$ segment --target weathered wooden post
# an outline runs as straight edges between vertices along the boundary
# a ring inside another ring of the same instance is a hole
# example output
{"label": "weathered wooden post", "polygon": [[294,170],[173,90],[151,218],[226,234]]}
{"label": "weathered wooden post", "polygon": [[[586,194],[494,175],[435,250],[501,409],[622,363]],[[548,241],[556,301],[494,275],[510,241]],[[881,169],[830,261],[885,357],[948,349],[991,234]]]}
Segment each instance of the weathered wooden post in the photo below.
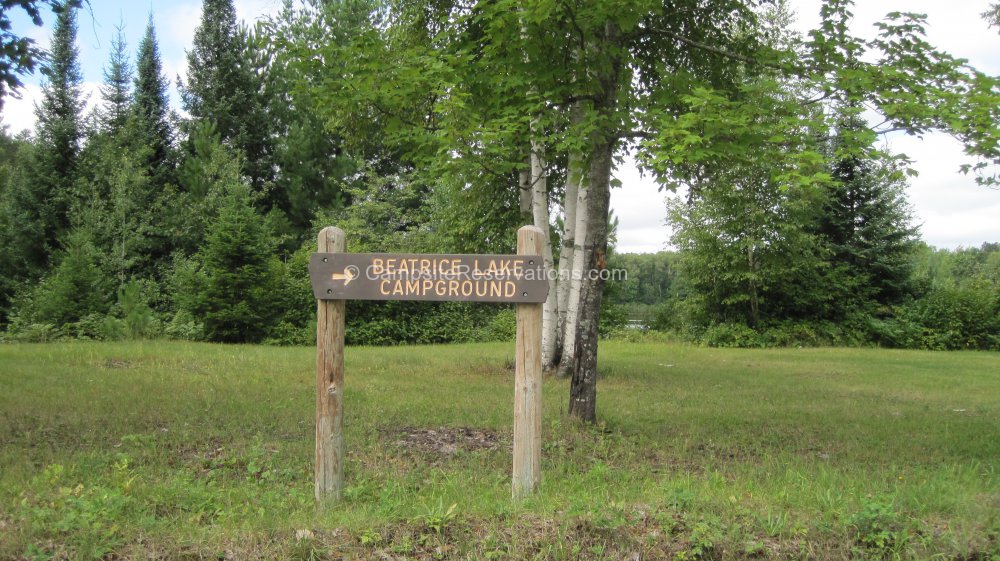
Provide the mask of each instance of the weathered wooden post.
{"label": "weathered wooden post", "polygon": [[545,238],[541,229],[526,225],[518,231],[518,255],[410,254],[367,253],[347,254],[344,231],[334,227],[325,228],[319,233],[318,252],[310,257],[309,271],[317,304],[317,392],[315,494],[317,501],[341,498],[344,460],[343,417],[345,300],[401,300],[517,303],[517,322],[512,493],[515,499],[534,493],[540,481],[541,431],[541,397],[542,309],[549,290],[543,256]]}
{"label": "weathered wooden post", "polygon": [[[536,491],[540,479],[541,439],[541,395],[542,375],[541,356],[543,303],[518,303],[517,310],[514,410],[512,493],[515,499],[529,495]],[[517,254],[533,256],[540,261],[543,254],[544,235],[541,229],[534,226],[524,226],[518,230],[517,243]],[[527,270],[544,271],[533,260],[529,260]]]}
{"label": "weathered wooden post", "polygon": [[[318,299],[317,304],[316,418],[315,465],[314,490],[317,501],[340,498],[343,486],[344,443],[343,436],[344,343],[345,325],[345,300]],[[322,254],[346,252],[346,235],[340,228],[328,227],[320,231],[318,238],[318,252]]]}

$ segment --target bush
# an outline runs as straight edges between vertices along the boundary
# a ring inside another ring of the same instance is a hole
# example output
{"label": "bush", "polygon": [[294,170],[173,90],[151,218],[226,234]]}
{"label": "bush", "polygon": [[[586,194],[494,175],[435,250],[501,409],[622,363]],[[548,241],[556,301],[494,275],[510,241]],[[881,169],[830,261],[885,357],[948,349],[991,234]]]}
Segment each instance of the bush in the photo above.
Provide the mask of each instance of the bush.
{"label": "bush", "polygon": [[937,350],[961,350],[965,349],[1000,350],[1000,295],[996,288],[978,287],[940,288],[931,290],[922,298],[895,309],[892,317],[881,319],[870,319],[868,326],[871,340],[881,345],[892,347]]}
{"label": "bush", "polygon": [[64,325],[63,330],[66,336],[84,340],[119,340],[124,338],[124,323],[116,318],[103,314],[91,313],[76,322]]}
{"label": "bush", "polygon": [[63,336],[63,332],[57,327],[51,324],[45,323],[34,323],[21,325],[16,323],[12,323],[6,335],[7,339],[17,342],[32,343],[45,343],[60,340]]}
{"label": "bush", "polygon": [[720,323],[708,327],[702,336],[701,341],[708,346],[726,348],[759,348],[767,346],[764,338],[757,332],[748,326],[738,323]]}
{"label": "bush", "polygon": [[679,341],[677,334],[660,331],[639,329],[623,328],[614,331],[608,334],[607,339],[635,343],[666,343]]}
{"label": "bush", "polygon": [[655,305],[652,310],[652,321],[649,328],[660,331],[679,331],[685,326],[685,312],[683,308],[683,302],[676,299],[669,299]]}
{"label": "bush", "polygon": [[482,332],[482,341],[506,341],[513,340],[516,336],[517,315],[515,309],[511,308],[505,308],[499,310],[490,320],[487,326]]}
{"label": "bush", "polygon": [[428,344],[460,342],[476,342],[494,340],[513,339],[516,316],[512,308],[499,308],[494,305],[459,302],[423,302],[401,301],[374,302],[366,301],[348,301],[347,306],[347,317],[346,342],[350,345]]}
{"label": "bush", "polygon": [[268,337],[264,340],[263,344],[278,346],[310,346],[316,344],[316,326],[314,322],[308,326],[302,327],[296,326],[286,321],[282,321],[272,328]]}
{"label": "bush", "polygon": [[106,314],[110,308],[110,301],[107,280],[97,266],[97,253],[86,232],[75,230],[68,235],[67,244],[58,264],[39,284],[26,293],[20,295],[15,304],[15,313],[11,323],[34,324],[49,324],[59,327],[78,322],[92,314]]}
{"label": "bush", "polygon": [[996,288],[970,287],[965,288],[935,289],[923,298],[916,301],[905,310],[903,317],[924,328],[919,343],[920,348],[947,350],[975,349],[986,350],[1000,350],[1000,294]]}
{"label": "bush", "polygon": [[612,304],[606,301],[602,306],[599,321],[599,336],[605,337],[615,330],[622,329],[628,322],[628,315],[626,306]]}
{"label": "bush", "polygon": [[191,313],[185,310],[179,310],[174,315],[169,323],[165,326],[164,331],[165,335],[172,339],[191,341],[200,341],[204,340],[204,329],[202,324],[197,321]]}

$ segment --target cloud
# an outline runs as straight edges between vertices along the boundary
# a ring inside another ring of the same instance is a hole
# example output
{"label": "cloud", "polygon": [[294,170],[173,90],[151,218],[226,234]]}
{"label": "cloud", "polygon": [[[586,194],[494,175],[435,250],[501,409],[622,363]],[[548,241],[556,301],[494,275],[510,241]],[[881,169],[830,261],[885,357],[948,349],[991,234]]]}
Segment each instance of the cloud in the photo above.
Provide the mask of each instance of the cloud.
{"label": "cloud", "polygon": [[281,11],[283,2],[280,0],[237,0],[233,3],[237,14],[237,19],[243,21],[251,28],[255,21],[278,14]]}
{"label": "cloud", "polygon": [[[9,133],[13,135],[25,130],[33,131],[36,123],[35,106],[42,103],[43,91],[41,87],[33,84],[27,84],[20,90],[21,96],[20,100],[10,97],[5,98],[2,115],[0,115],[0,121],[4,125],[9,127]],[[100,102],[100,84],[96,82],[83,82],[81,86],[81,96],[85,103],[82,115],[86,115],[94,109]]]}
{"label": "cloud", "polygon": [[20,90],[20,99],[9,96],[5,98],[0,121],[4,125],[9,127],[8,132],[13,135],[25,130],[33,130],[35,122],[34,104],[42,99],[42,91],[39,86],[32,84],[26,84]]}
{"label": "cloud", "polygon": [[995,220],[1000,214],[1000,191],[977,185],[971,177],[963,175],[958,171],[959,164],[971,162],[963,153],[961,143],[947,135],[935,134],[922,139],[911,136],[893,138],[888,145],[894,151],[904,153],[915,161],[914,167],[921,175],[911,180],[907,193],[916,214],[916,222],[921,224],[921,234],[925,241],[939,247],[977,246],[985,241],[1000,241],[1000,221]]}
{"label": "cloud", "polygon": [[632,158],[626,158],[625,164],[614,174],[622,183],[622,188],[612,189],[610,205],[613,213],[619,219],[617,251],[624,253],[644,253],[661,251],[666,248],[670,234],[669,228],[665,225],[666,215],[666,195],[659,190],[659,186],[650,175],[640,176]]}

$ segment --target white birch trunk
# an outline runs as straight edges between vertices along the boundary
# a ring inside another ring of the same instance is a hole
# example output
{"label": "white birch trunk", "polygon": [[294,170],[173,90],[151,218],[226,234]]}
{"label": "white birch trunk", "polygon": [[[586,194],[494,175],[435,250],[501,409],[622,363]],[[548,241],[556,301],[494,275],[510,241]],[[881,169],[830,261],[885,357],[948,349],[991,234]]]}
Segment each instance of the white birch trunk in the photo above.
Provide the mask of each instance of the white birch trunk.
{"label": "white birch trunk", "polygon": [[576,367],[576,343],[582,293],[582,282],[587,264],[587,256],[583,246],[586,240],[589,227],[588,201],[590,196],[589,181],[588,175],[581,174],[577,192],[576,211],[574,231],[574,245],[572,266],[570,272],[570,284],[568,292],[563,340],[563,349],[558,373],[562,376],[572,375]]}
{"label": "white birch trunk", "polygon": [[[544,238],[543,253],[542,257],[546,273],[553,270],[553,256],[550,240],[549,201],[543,149],[539,142],[532,141],[531,160],[532,210],[534,225],[542,230]],[[549,296],[543,305],[542,324],[542,361],[543,367],[552,363],[555,350],[558,304],[555,279],[550,276],[548,280],[549,288]]]}
{"label": "white birch trunk", "polygon": [[[567,318],[567,309],[569,300],[574,253],[578,190],[583,176],[581,155],[577,152],[573,152],[569,155],[567,169],[567,180],[564,192],[564,217],[559,264],[559,279],[557,283],[558,309],[556,335],[556,348],[553,358],[553,363],[560,360],[565,348],[565,337]],[[550,364],[549,369],[558,365]]]}
{"label": "white birch trunk", "polygon": [[521,213],[526,215],[532,213],[532,194],[531,176],[530,161],[529,164],[529,169],[521,170],[519,173],[519,200]]}

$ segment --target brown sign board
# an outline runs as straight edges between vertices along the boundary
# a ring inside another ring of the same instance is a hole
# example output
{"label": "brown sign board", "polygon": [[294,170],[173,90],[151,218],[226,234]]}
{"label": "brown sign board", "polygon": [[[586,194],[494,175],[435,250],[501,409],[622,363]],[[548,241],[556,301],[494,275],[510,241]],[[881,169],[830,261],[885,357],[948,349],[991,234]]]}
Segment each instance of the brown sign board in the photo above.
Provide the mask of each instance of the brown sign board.
{"label": "brown sign board", "polygon": [[315,297],[321,300],[399,300],[522,303],[542,303],[547,299],[548,281],[541,256],[518,255],[430,254],[318,253],[311,255],[309,270]]}

